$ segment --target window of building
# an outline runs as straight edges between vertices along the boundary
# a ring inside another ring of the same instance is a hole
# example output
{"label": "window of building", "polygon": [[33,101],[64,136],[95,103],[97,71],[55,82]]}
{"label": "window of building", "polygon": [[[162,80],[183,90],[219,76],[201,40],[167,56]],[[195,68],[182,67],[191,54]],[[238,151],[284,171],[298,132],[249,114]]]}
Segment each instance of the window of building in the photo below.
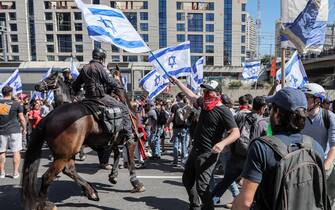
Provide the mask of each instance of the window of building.
{"label": "window of building", "polygon": [[110,1],[110,5],[113,9],[114,8],[116,7],[116,2],[114,1]]}
{"label": "window of building", "polygon": [[246,32],[246,25],[241,25],[241,32],[244,33]]}
{"label": "window of building", "polygon": [[10,31],[17,31],[17,24],[10,24]]}
{"label": "window of building", "polygon": [[9,15],[9,19],[12,20],[16,20],[16,13],[14,12],[10,12]]}
{"label": "window of building", "polygon": [[7,9],[5,10],[10,9],[16,9],[16,5],[15,1],[1,1],[0,4],[0,8],[4,10]]}
{"label": "window of building", "polygon": [[193,32],[203,32],[203,14],[199,13],[189,13],[187,17],[188,19],[188,31]]}
{"label": "window of building", "polygon": [[58,56],[58,61],[66,61],[64,60],[68,59],[69,56]]}
{"label": "window of building", "polygon": [[15,61],[19,61],[20,60],[19,56],[15,55],[16,56],[12,56],[12,60]]}
{"label": "window of building", "polygon": [[82,31],[82,23],[75,23],[75,31]]}
{"label": "window of building", "polygon": [[214,13],[206,13],[206,21],[214,21]]}
{"label": "window of building", "polygon": [[188,35],[188,39],[190,42],[190,52],[193,53],[203,53],[203,35]]}
{"label": "window of building", "polygon": [[246,15],[244,14],[242,14],[242,18],[241,16],[242,22],[246,22]]}
{"label": "window of building", "polygon": [[214,53],[214,45],[206,45],[206,53]]}
{"label": "window of building", "polygon": [[18,35],[16,34],[12,34],[10,35],[11,39],[11,42],[18,42]]}
{"label": "window of building", "polygon": [[159,48],[163,48],[167,46],[167,10],[167,1],[159,1]]}
{"label": "window of building", "polygon": [[214,32],[214,24],[206,24],[206,32]]}
{"label": "window of building", "polygon": [[82,62],[84,60],[83,57],[84,56],[78,56],[77,54],[76,59],[80,62]]}
{"label": "window of building", "polygon": [[48,61],[55,61],[55,56],[52,55],[48,55],[47,58]]}
{"label": "window of building", "polygon": [[76,51],[78,53],[82,53],[83,51],[83,45],[75,45]]}
{"label": "window of building", "polygon": [[144,62],[148,62],[148,56],[146,55],[142,55],[140,56],[139,57],[139,61]]}
{"label": "window of building", "polygon": [[52,53],[54,52],[54,45],[47,45],[47,52]]}
{"label": "window of building", "polygon": [[74,12],[74,19],[77,20],[81,20],[82,19],[82,15],[81,12]]}
{"label": "window of building", "polygon": [[[58,34],[57,36],[58,46],[58,52],[72,52],[72,39],[71,35],[62,35]],[[81,33],[80,35],[82,36]]]}
{"label": "window of building", "polygon": [[56,13],[57,21],[57,27],[58,31],[71,31],[71,13],[67,12],[65,13]]}
{"label": "window of building", "polygon": [[241,35],[241,43],[245,43],[246,39],[247,38],[243,35],[242,37]]}
{"label": "window of building", "polygon": [[177,23],[177,31],[185,31],[185,24],[183,23]]}
{"label": "window of building", "polygon": [[143,20],[148,20],[148,13],[146,12],[140,12],[140,19]]}
{"label": "window of building", "polygon": [[214,2],[209,2],[207,5],[207,10],[214,10],[215,9],[214,6]]}
{"label": "window of building", "polygon": [[138,56],[123,56],[123,62],[137,62],[138,60]]}
{"label": "window of building", "polygon": [[119,52],[119,48],[113,45],[112,46],[112,52]]}
{"label": "window of building", "polygon": [[182,10],[183,9],[183,5],[182,2],[177,2],[176,4],[177,10]]}
{"label": "window of building", "polygon": [[125,15],[129,21],[133,26],[135,29],[136,31],[137,29],[137,12],[124,12]]}
{"label": "window of building", "polygon": [[185,34],[177,34],[177,42],[185,42]]}
{"label": "window of building", "polygon": [[44,1],[44,8],[47,9],[51,9],[52,6],[50,1]]}
{"label": "window of building", "polygon": [[92,4],[100,4],[100,0],[92,0]]}
{"label": "window of building", "polygon": [[206,35],[206,42],[211,43],[215,42],[214,41],[214,35]]}
{"label": "window of building", "polygon": [[45,20],[52,20],[53,17],[52,12],[45,12]]}
{"label": "window of building", "polygon": [[75,34],[75,41],[78,42],[82,42],[83,41],[82,34]]}
{"label": "window of building", "polygon": [[141,34],[142,39],[146,42],[150,41],[149,40],[148,34]]}
{"label": "window of building", "polygon": [[18,45],[13,45],[11,46],[12,50],[13,53],[18,53],[19,52],[19,48]]}
{"label": "window of building", "polygon": [[203,56],[191,56],[191,64],[192,66]]}
{"label": "window of building", "polygon": [[214,64],[214,56],[206,56],[206,65],[211,66],[215,65]]}
{"label": "window of building", "polygon": [[148,23],[140,23],[140,30],[143,31],[148,31]]}
{"label": "window of building", "polygon": [[53,34],[47,34],[46,37],[46,41],[49,42],[54,42],[54,39]]}
{"label": "window of building", "polygon": [[120,62],[120,56],[114,56],[113,54],[112,58],[112,62]]}
{"label": "window of building", "polygon": [[149,2],[145,1],[143,3],[143,9],[148,9],[148,3]]}
{"label": "window of building", "polygon": [[45,24],[46,28],[46,31],[53,31],[53,24],[51,23],[47,23]]}
{"label": "window of building", "polygon": [[94,42],[94,48],[101,48],[101,42],[95,41]]}
{"label": "window of building", "polygon": [[246,59],[245,58],[243,55],[241,58],[241,63],[244,63]]}
{"label": "window of building", "polygon": [[176,17],[178,21],[184,21],[185,19],[185,13],[176,13]]}
{"label": "window of building", "polygon": [[245,46],[241,46],[241,54],[245,54]]}
{"label": "window of building", "polygon": [[246,11],[246,4],[244,3],[242,3],[241,8],[242,11]]}

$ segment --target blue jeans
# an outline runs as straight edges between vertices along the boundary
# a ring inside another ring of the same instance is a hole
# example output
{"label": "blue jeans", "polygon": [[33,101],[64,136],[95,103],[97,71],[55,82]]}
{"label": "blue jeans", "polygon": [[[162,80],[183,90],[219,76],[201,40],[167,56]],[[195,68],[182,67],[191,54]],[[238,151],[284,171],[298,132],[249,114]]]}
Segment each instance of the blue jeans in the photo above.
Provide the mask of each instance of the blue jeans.
{"label": "blue jeans", "polygon": [[176,165],[178,162],[178,155],[179,145],[181,144],[182,153],[182,157],[185,158],[189,157],[188,156],[187,141],[187,130],[186,128],[182,128],[180,129],[173,129],[173,138],[172,136],[173,142],[173,155],[174,159],[173,161]]}
{"label": "blue jeans", "polygon": [[163,126],[158,126],[153,130],[152,131],[149,140],[149,144],[151,144],[151,146],[152,152],[154,157],[161,157],[160,140],[160,136],[162,135],[163,131]]}

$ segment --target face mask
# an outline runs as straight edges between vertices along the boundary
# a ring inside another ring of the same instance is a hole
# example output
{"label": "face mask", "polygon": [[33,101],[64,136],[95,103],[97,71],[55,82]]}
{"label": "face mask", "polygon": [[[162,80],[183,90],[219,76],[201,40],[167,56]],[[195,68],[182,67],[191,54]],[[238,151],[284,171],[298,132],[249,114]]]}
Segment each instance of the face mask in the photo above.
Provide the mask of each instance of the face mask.
{"label": "face mask", "polygon": [[208,92],[204,94],[204,106],[203,108],[207,111],[209,111],[213,109],[220,101],[220,97],[214,97],[210,96],[210,95]]}

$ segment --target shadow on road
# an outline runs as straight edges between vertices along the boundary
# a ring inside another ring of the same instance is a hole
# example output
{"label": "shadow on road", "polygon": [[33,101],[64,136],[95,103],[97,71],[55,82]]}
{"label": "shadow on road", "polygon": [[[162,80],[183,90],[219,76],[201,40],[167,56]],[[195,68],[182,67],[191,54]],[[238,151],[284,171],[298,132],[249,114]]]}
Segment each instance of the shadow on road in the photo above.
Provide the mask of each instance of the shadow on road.
{"label": "shadow on road", "polygon": [[151,207],[155,209],[164,210],[171,210],[171,206],[173,206],[174,209],[183,210],[189,209],[188,208],[188,203],[182,200],[175,198],[162,198],[151,196],[147,196],[145,197],[136,198],[134,197],[125,197],[124,199],[131,202],[145,202],[146,205]]}
{"label": "shadow on road", "polygon": [[163,183],[170,184],[171,185],[182,186],[183,187],[184,186],[182,182],[180,181],[166,180],[164,180]]}
{"label": "shadow on road", "polygon": [[172,162],[168,160],[162,159],[158,160],[149,160],[147,161],[145,169],[150,169],[159,170],[165,173],[172,173],[179,172],[183,172],[183,170],[184,169],[180,168],[173,167]]}
{"label": "shadow on road", "polygon": [[0,203],[1,207],[0,208],[6,210],[23,210],[23,207],[21,206],[20,187],[17,185],[3,185],[1,186],[0,187]]}
{"label": "shadow on road", "polygon": [[56,206],[61,207],[72,207],[72,209],[82,208],[83,209],[92,207],[103,210],[119,210],[121,209],[117,209],[109,207],[102,206],[93,204],[85,203],[66,203],[64,204],[59,204]]}

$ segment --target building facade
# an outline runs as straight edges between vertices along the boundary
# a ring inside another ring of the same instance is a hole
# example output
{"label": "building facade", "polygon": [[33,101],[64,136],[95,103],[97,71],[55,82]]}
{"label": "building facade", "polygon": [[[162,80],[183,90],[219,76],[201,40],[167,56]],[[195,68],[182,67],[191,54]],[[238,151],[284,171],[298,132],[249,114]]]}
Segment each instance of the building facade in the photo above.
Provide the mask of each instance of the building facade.
{"label": "building facade", "polygon": [[[252,16],[249,15],[251,14],[247,14],[246,31],[246,59],[253,59],[257,56],[256,52],[257,46],[257,38],[256,27],[255,22]],[[242,26],[243,28],[243,25]]]}
{"label": "building facade", "polygon": [[[31,56],[30,53],[31,52],[29,42],[28,16],[27,0],[1,0],[0,3],[0,46],[1,60],[7,60],[3,57],[6,56],[8,60],[16,61],[23,60],[29,61]],[[6,53],[3,52],[6,51]]]}
{"label": "building facade", "polygon": [[[230,0],[217,1],[213,0],[156,0],[81,0],[85,3],[101,4],[122,10],[129,20],[151,49],[154,50],[174,45],[189,40],[191,44],[191,59],[193,64],[202,55],[205,59],[205,65],[212,66],[240,66],[245,60],[248,48],[247,38],[247,17],[246,6],[247,0],[236,1]],[[78,61],[87,61],[91,59],[91,51],[96,47],[103,47],[108,53],[107,62],[146,62],[149,54],[130,54],[110,44],[95,42],[89,38],[83,18],[80,11],[73,0],[25,0],[25,4],[21,4],[22,0],[1,0],[1,2],[15,2],[16,9],[20,9],[20,14],[28,14],[16,20],[17,23],[19,50],[14,47],[14,51],[19,53],[20,57],[15,59],[26,61],[30,60],[37,61],[63,61],[75,56]],[[10,10],[4,12],[0,10],[0,17],[10,18]],[[25,39],[19,37],[25,35]]]}

